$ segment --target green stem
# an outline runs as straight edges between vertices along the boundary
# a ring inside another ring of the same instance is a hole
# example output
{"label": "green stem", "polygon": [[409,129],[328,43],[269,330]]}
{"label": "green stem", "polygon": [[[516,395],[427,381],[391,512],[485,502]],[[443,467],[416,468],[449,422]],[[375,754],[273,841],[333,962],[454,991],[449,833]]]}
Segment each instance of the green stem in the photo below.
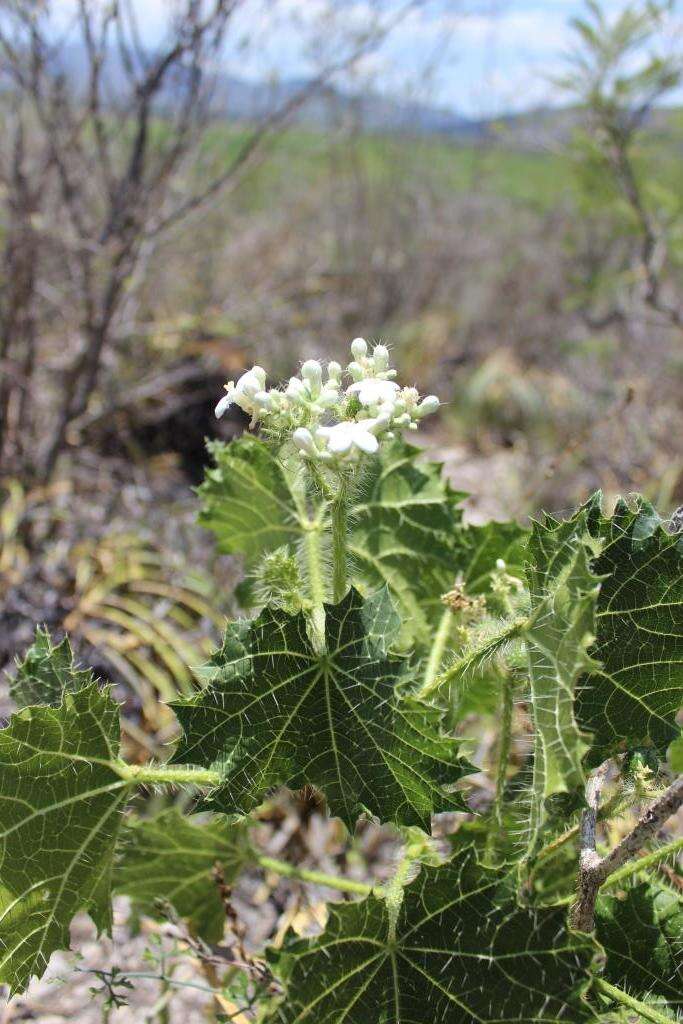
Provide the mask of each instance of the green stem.
{"label": "green stem", "polygon": [[534,614],[527,618],[516,620],[496,634],[474,651],[459,659],[448,669],[439,675],[434,682],[433,688],[437,688],[448,684],[465,670],[473,671],[479,666],[489,660],[500,648],[513,639],[522,636],[533,623]]}
{"label": "green stem", "polygon": [[220,785],[221,779],[221,773],[215,770],[169,765],[127,765],[123,761],[114,765],[115,769],[123,779],[135,784],[189,784],[206,787],[214,787]]}
{"label": "green stem", "polygon": [[306,528],[304,542],[307,566],[311,612],[310,618],[313,634],[312,638],[314,645],[319,652],[324,651],[325,643],[325,618],[324,607],[325,591],[321,560],[321,524],[317,521],[308,521]]}
{"label": "green stem", "polygon": [[347,480],[343,477],[340,481],[340,489],[332,504],[332,543],[333,565],[333,588],[334,602],[339,603],[345,595],[347,578],[347,489]]}
{"label": "green stem", "polygon": [[503,703],[496,777],[496,787],[487,838],[486,847],[487,859],[493,859],[498,839],[504,827],[503,814],[504,795],[507,776],[507,769],[510,755],[512,735],[512,726],[514,707],[514,683],[511,675],[506,673],[503,680]]}
{"label": "green stem", "polygon": [[610,887],[618,884],[625,879],[660,862],[673,854],[683,851],[683,836],[660,847],[656,850],[626,864],[607,877],[602,887]]}
{"label": "green stem", "polygon": [[639,1014],[642,1018],[655,1024],[671,1024],[672,1018],[661,1013],[652,1006],[644,1003],[634,998],[627,993],[601,978],[596,978],[593,983],[598,990],[615,1001]]}
{"label": "green stem", "polygon": [[296,866],[261,854],[255,858],[257,863],[266,870],[270,870],[282,876],[294,878],[307,882],[320,885],[340,891],[363,895],[370,895],[373,891],[373,886],[368,884],[324,873],[319,871],[296,867]]}
{"label": "green stem", "polygon": [[422,687],[418,696],[423,699],[429,696],[434,690],[446,647],[450,638],[453,622],[453,612],[447,608],[443,613],[430,652]]}
{"label": "green stem", "polygon": [[[679,852],[683,851],[683,837],[680,837],[639,858],[629,862],[609,875],[602,884],[601,889],[609,888],[617,885],[624,880],[642,871],[654,866],[666,858]],[[576,898],[575,893],[554,902],[553,906],[567,906],[572,904]]]}
{"label": "green stem", "polygon": [[412,857],[404,856],[398,865],[395,874],[384,887],[383,892],[388,918],[388,942],[395,942],[398,918],[403,901],[405,885],[413,862]]}

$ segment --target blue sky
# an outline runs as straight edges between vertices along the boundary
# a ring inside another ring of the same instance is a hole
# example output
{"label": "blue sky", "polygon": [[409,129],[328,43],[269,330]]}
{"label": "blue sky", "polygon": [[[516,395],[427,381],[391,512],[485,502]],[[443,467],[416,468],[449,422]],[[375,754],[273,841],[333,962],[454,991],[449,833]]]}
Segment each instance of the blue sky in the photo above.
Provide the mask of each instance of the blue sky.
{"label": "blue sky", "polygon": [[[571,44],[570,18],[584,10],[583,0],[422,0],[423,7],[414,11],[394,29],[386,44],[364,62],[358,77],[380,91],[417,96],[470,116],[488,116],[559,101],[551,79],[562,67],[563,55]],[[231,41],[224,55],[224,69],[234,74],[261,79],[276,74],[279,78],[306,77],[315,69],[316,59],[302,43],[301,37],[334,40],[334,26],[362,25],[374,0],[247,0],[231,32]],[[133,0],[144,40],[153,46],[168,13],[171,0]],[[626,6],[627,0],[602,0],[606,12],[615,15]],[[54,0],[62,18],[73,8],[74,0]],[[388,12],[406,0],[380,0]],[[246,51],[239,44],[244,37],[252,41]]]}

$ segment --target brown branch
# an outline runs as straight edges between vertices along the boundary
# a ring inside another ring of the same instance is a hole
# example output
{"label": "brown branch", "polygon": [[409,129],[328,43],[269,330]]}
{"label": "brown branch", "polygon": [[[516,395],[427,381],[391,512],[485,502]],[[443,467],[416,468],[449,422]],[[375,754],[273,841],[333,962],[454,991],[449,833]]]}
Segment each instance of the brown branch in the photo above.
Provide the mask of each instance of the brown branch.
{"label": "brown branch", "polygon": [[608,762],[590,778],[585,789],[587,806],[582,815],[581,828],[581,843],[577,900],[572,911],[572,927],[579,931],[590,932],[594,929],[595,907],[600,888],[611,874],[635,856],[642,847],[651,840],[665,823],[683,804],[683,776],[679,777],[649,808],[634,827],[609,854],[601,858],[596,852],[596,827],[602,788]]}

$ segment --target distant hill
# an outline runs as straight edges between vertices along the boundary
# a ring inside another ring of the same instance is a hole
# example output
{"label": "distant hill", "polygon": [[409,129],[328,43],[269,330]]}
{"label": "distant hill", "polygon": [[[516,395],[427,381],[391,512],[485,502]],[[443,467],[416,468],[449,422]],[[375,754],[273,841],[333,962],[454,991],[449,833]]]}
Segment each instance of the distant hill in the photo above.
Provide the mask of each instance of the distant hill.
{"label": "distant hill", "polygon": [[[293,114],[295,123],[327,131],[349,124],[371,134],[399,134],[443,137],[464,143],[488,140],[515,149],[532,151],[556,147],[566,142],[580,122],[581,115],[577,109],[544,107],[517,114],[504,115],[493,119],[473,119],[449,108],[371,91],[354,95],[330,85],[316,92]],[[261,120],[295,98],[307,84],[305,80],[255,81],[219,73],[215,80],[211,103],[214,117],[237,121]],[[85,52],[81,46],[68,45],[58,54],[59,67],[75,89],[85,89],[87,68]],[[125,87],[124,72],[117,55],[113,54],[105,63],[105,82],[113,100]],[[673,125],[674,111],[660,109],[652,117],[651,126],[654,131],[666,132]],[[171,109],[180,87],[170,83],[162,99],[162,105]]]}
{"label": "distant hill", "polygon": [[[470,139],[484,136],[488,131],[487,122],[470,119],[455,111],[421,102],[369,92],[353,96],[330,85],[315,92],[295,114],[294,121],[327,131],[344,123],[352,123],[368,133],[390,133],[435,134]],[[306,80],[255,81],[220,73],[215,78],[211,107],[214,116],[241,121],[253,121],[265,117],[291,100],[306,87]],[[85,90],[87,79],[87,60],[83,47],[69,43],[55,57],[59,69],[75,89]],[[117,53],[112,53],[105,63],[103,78],[112,100],[121,95],[126,83],[125,74]],[[172,106],[179,87],[178,81],[170,83],[162,99],[162,104]]]}

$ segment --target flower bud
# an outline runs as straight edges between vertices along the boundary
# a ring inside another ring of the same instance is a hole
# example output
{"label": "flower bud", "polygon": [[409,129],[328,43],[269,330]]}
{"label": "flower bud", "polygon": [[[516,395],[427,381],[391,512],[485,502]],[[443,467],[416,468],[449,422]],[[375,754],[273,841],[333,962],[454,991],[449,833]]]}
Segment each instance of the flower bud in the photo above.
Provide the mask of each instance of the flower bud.
{"label": "flower bud", "polygon": [[351,350],[355,359],[358,360],[366,356],[368,348],[367,343],[364,338],[358,337],[351,342]]}
{"label": "flower bud", "polygon": [[265,387],[267,375],[265,370],[261,367],[255,364],[250,372],[256,377],[260,384],[261,389],[264,389]]}
{"label": "flower bud", "polygon": [[293,431],[292,440],[296,447],[303,453],[312,457],[317,457],[318,453],[312,434],[307,428],[301,427]]}
{"label": "flower bud", "polygon": [[306,389],[304,383],[297,377],[292,377],[289,381],[285,393],[287,397],[294,401],[299,401],[305,398],[307,395]]}
{"label": "flower bud", "polygon": [[415,411],[416,418],[420,418],[435,413],[441,404],[438,397],[434,395],[429,395],[422,400]]}
{"label": "flower bud", "polygon": [[335,361],[331,361],[328,365],[328,374],[329,380],[337,382],[341,380],[342,369],[341,365]]}
{"label": "flower bud", "polygon": [[365,374],[364,368],[356,361],[352,361],[352,362],[348,364],[347,370],[354,380],[357,382],[364,378]]}
{"label": "flower bud", "polygon": [[387,348],[384,344],[380,344],[374,347],[373,353],[374,363],[376,371],[382,371],[387,369],[389,364],[389,353]]}
{"label": "flower bud", "polygon": [[320,363],[316,360],[311,359],[304,362],[301,372],[303,378],[308,382],[310,393],[315,398],[319,392],[322,382],[322,368]]}

